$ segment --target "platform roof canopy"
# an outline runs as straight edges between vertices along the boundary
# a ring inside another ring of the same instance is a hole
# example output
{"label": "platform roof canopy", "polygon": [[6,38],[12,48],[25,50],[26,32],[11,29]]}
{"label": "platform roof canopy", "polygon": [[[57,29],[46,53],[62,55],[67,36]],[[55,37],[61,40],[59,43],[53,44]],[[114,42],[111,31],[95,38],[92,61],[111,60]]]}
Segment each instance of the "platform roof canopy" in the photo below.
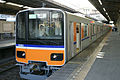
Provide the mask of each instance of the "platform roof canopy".
{"label": "platform roof canopy", "polygon": [[109,21],[114,21],[114,23],[116,23],[118,18],[119,18],[120,10],[120,0],[89,0],[96,8],[99,12],[100,11],[101,14]]}
{"label": "platform roof canopy", "polygon": [[64,5],[58,3],[52,0],[0,0],[0,14],[11,14],[15,15],[19,10],[22,10],[28,7],[37,8],[42,7],[44,5],[46,7],[54,8],[58,8],[71,12],[76,13],[74,12],[78,12],[76,11],[75,10]]}

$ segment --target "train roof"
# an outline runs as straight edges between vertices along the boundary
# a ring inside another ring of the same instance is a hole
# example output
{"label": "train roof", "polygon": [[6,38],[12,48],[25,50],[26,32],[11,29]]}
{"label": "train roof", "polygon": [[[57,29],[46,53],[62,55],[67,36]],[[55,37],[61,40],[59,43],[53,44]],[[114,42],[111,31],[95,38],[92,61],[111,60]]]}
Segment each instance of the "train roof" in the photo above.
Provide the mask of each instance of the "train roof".
{"label": "train roof", "polygon": [[85,19],[91,21],[93,21],[97,24],[104,24],[99,22],[98,22],[91,19],[87,18],[83,16],[80,16],[74,13],[68,12],[61,9],[55,8],[47,8],[41,7],[43,8],[32,8],[19,11],[17,14],[21,12],[30,11],[34,10],[32,11],[37,10],[55,10],[63,12],[71,15]]}
{"label": "train roof", "polygon": [[64,10],[55,8],[47,8],[41,7],[43,8],[31,8],[19,11],[18,14],[20,12],[29,11],[42,10],[55,10],[65,12]]}

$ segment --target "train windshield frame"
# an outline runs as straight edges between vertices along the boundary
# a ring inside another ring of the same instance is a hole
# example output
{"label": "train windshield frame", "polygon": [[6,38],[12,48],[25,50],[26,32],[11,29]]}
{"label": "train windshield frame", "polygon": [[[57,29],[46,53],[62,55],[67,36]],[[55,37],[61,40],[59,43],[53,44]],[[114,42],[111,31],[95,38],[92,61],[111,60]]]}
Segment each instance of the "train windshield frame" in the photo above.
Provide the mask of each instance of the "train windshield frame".
{"label": "train windshield frame", "polygon": [[17,14],[16,19],[16,43],[19,44],[29,44],[46,45],[64,45],[64,13],[62,11],[54,10],[32,10],[28,11],[24,11]]}
{"label": "train windshield frame", "polygon": [[23,40],[27,39],[26,38],[26,34],[25,36],[26,32],[26,12],[22,12],[18,14],[16,18],[16,39]]}

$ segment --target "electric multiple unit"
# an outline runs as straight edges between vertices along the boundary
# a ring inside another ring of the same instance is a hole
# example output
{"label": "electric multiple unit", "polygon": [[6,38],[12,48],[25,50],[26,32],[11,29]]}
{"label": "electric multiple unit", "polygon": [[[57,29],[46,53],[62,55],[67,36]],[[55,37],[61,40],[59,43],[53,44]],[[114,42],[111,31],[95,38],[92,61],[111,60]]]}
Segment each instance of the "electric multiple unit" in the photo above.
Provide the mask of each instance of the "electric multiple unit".
{"label": "electric multiple unit", "polygon": [[20,64],[20,75],[25,78],[25,75],[31,75],[29,74],[36,75],[46,75],[48,76],[53,72],[59,69],[68,61],[77,54],[84,49],[90,44],[98,38],[109,31],[111,29],[110,28],[101,23],[100,23],[74,15],[74,14],[63,11],[63,10],[51,8],[38,8],[34,9],[30,9],[21,11],[17,14],[16,19],[16,59],[18,63],[19,66]]}

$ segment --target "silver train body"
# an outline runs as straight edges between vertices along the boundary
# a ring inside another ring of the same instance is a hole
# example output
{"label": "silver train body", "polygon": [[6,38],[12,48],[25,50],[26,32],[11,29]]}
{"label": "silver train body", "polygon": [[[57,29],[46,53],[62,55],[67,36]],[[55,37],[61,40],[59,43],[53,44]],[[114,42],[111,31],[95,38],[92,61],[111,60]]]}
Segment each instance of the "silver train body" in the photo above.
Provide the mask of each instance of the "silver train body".
{"label": "silver train body", "polygon": [[[108,25],[101,23],[93,21],[89,19],[80,17],[69,13],[66,13],[66,32],[65,30],[66,34],[66,45],[67,61],[71,60],[70,59],[81,51],[83,50],[91,44],[100,37],[109,31],[110,31],[110,27]],[[76,29],[76,44],[74,44],[74,35],[75,37],[74,32],[74,27],[75,25],[73,24],[76,24],[76,28],[78,28],[78,32]],[[87,30],[85,30],[85,28],[87,25]],[[85,34],[86,32],[86,36]]]}

